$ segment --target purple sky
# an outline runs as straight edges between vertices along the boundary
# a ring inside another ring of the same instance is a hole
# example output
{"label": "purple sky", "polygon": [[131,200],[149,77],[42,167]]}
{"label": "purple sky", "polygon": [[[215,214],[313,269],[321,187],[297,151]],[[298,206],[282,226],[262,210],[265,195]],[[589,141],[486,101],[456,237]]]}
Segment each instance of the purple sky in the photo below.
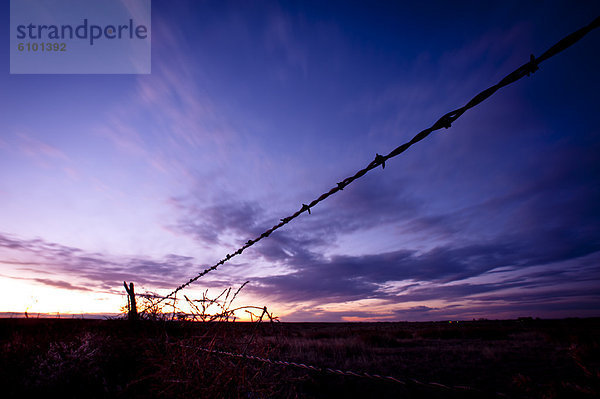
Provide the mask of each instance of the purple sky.
{"label": "purple sky", "polygon": [[[598,2],[584,1],[573,7],[570,2],[430,3],[419,5],[388,2],[211,2],[154,0],[152,11],[152,75],[9,75],[8,27],[1,32],[0,117],[0,312],[117,312],[123,301],[122,280],[133,281],[140,288],[165,294],[370,162],[376,153],[386,153],[493,83],[567,34],[590,22],[600,11]],[[600,316],[600,132],[598,114],[600,32],[593,32],[572,48],[541,65],[540,71],[503,90],[462,117],[448,130],[440,131],[369,174],[185,290],[188,296],[250,281],[240,302],[269,307],[285,321],[426,320],[478,318]],[[9,2],[0,8],[6,27],[9,23]]]}

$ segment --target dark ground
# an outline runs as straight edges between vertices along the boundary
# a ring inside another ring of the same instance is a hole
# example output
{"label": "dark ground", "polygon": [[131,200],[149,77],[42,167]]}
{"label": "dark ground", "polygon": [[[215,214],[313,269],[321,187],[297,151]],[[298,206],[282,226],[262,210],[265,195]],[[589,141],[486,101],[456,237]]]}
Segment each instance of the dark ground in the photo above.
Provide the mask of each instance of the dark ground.
{"label": "dark ground", "polygon": [[[46,397],[81,398],[117,397],[122,398],[173,398],[238,397],[242,398],[297,397],[320,398],[343,397],[473,398],[503,397],[544,398],[600,398],[600,319],[531,320],[411,323],[237,323],[143,322],[133,324],[120,320],[0,319],[0,380],[3,398]],[[208,353],[198,350],[199,346],[208,347],[318,366],[393,376],[407,384],[347,376],[341,376]],[[448,389],[418,384],[412,380],[473,388]]]}

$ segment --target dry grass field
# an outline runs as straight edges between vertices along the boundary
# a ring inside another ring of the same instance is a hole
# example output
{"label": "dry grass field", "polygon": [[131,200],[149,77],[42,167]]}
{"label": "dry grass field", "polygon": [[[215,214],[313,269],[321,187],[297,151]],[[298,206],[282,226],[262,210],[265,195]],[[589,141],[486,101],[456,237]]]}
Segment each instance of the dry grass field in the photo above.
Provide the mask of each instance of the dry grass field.
{"label": "dry grass field", "polygon": [[[531,320],[405,323],[235,323],[149,322],[130,323],[122,320],[2,319],[0,323],[0,379],[4,398],[40,397],[87,398],[117,397],[122,398],[318,398],[344,397],[471,398],[505,397],[530,398],[600,398],[600,319]],[[339,369],[393,376],[407,384],[286,367],[243,358],[207,353],[198,347],[210,348]],[[451,389],[420,384],[414,381],[439,383],[455,387]]]}

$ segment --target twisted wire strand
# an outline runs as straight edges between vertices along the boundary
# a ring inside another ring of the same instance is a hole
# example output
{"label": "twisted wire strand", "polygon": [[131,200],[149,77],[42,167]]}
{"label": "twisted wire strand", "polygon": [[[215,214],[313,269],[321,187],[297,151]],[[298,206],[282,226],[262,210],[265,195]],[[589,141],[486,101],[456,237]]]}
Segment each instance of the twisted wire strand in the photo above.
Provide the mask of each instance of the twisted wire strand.
{"label": "twisted wire strand", "polygon": [[[467,391],[480,392],[475,388],[467,386],[451,386],[435,382],[424,382],[411,378],[406,380],[402,380],[392,376],[382,375],[374,373],[360,372],[344,370],[326,367],[320,367],[308,364],[267,358],[248,354],[237,353],[214,349],[184,345],[180,347],[202,351],[210,354],[227,356],[261,362],[273,365],[298,368],[320,373],[363,378],[380,381],[386,381],[406,386],[412,384],[430,388],[454,391]],[[505,395],[501,393],[496,393],[497,396],[505,397]]]}
{"label": "twisted wire strand", "polygon": [[241,254],[246,249],[267,237],[275,231],[293,220],[305,212],[311,213],[311,208],[315,206],[337,192],[342,191],[345,187],[380,165],[385,169],[385,162],[391,158],[398,156],[412,146],[428,136],[433,132],[442,128],[448,129],[460,117],[468,110],[476,106],[494,94],[498,90],[515,82],[520,79],[533,73],[539,69],[538,65],[545,61],[572,46],[590,32],[600,26],[600,15],[586,26],[566,36],[551,47],[537,58],[531,55],[529,61],[507,75],[496,84],[480,92],[462,107],[447,113],[440,118],[430,127],[421,131],[409,141],[397,147],[386,155],[376,154],[375,159],[369,163],[366,167],[337,183],[337,185],[307,204],[303,203],[300,209],[291,215],[280,219],[279,223],[270,228],[254,239],[249,240],[235,252],[228,254],[212,266],[207,268],[186,282],[176,288],[159,302],[171,297],[200,278],[227,262],[232,258]]}

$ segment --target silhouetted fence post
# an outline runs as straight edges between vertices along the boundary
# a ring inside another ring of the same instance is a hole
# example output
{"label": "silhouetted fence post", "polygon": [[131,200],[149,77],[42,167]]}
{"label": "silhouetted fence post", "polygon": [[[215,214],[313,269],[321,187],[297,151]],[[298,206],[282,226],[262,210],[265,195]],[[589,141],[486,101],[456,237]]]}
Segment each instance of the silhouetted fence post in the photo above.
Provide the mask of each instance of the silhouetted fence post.
{"label": "silhouetted fence post", "polygon": [[128,287],[126,282],[124,282],[124,286],[126,291],[128,294],[128,319],[131,321],[135,321],[138,317],[135,298],[134,285],[133,283],[130,283]]}

